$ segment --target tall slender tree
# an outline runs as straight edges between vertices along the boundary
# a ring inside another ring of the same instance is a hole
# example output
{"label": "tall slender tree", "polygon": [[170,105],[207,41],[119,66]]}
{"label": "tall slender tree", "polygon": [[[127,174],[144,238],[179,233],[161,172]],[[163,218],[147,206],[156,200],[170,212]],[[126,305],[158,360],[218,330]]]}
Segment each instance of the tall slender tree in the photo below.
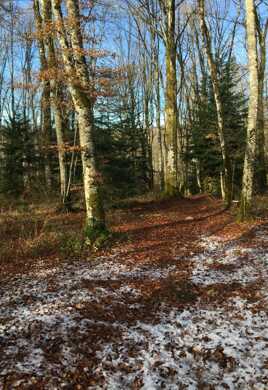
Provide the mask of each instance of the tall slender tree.
{"label": "tall slender tree", "polygon": [[[49,73],[44,77],[49,78],[50,85],[52,106],[54,114],[57,143],[59,167],[61,196],[62,202],[64,207],[66,206],[67,198],[67,172],[63,129],[64,123],[62,104],[61,100],[62,96],[62,82],[59,75],[60,71],[58,68],[58,63],[55,50],[54,38],[50,31],[50,27],[52,23],[52,15],[51,0],[41,0],[42,12],[42,16],[39,14],[38,16],[43,27],[43,37]],[[49,76],[53,73],[53,77]]]}
{"label": "tall slender tree", "polygon": [[247,43],[248,49],[249,88],[249,101],[248,114],[247,137],[247,143],[244,164],[240,211],[240,218],[243,220],[249,217],[252,207],[252,202],[254,189],[253,185],[254,181],[254,177],[256,156],[257,132],[258,109],[259,97],[258,65],[257,50],[256,27],[256,17],[254,0],[245,0],[246,18]]}
{"label": "tall slender tree", "polygon": [[223,197],[228,206],[231,202],[232,192],[231,168],[230,157],[227,148],[224,119],[223,110],[223,106],[220,93],[220,86],[217,71],[217,66],[212,51],[212,47],[210,33],[208,29],[205,17],[205,0],[198,0],[198,10],[200,23],[205,49],[207,56],[210,72],[217,112],[218,136],[219,138],[222,156],[223,164],[223,185],[222,187]]}
{"label": "tall slender tree", "polygon": [[164,2],[160,2],[165,19],[165,43],[166,79],[165,104],[165,132],[166,154],[165,185],[165,193],[172,196],[177,195],[180,191],[180,186],[178,182],[178,153],[177,116],[177,82],[176,59],[176,48],[175,25],[175,0],[168,0]]}
{"label": "tall slender tree", "polygon": [[265,125],[264,110],[264,87],[265,83],[266,59],[267,50],[266,49],[266,42],[268,30],[268,19],[267,17],[262,26],[261,16],[255,7],[256,17],[256,24],[258,47],[259,47],[258,54],[258,69],[259,91],[258,114],[257,137],[257,156],[258,166],[256,174],[256,182],[258,185],[258,189],[260,192],[264,192],[266,188],[267,184],[267,156],[265,156],[265,136],[264,129]]}
{"label": "tall slender tree", "polygon": [[61,47],[65,73],[68,78],[68,87],[72,98],[76,113],[79,127],[79,132],[83,170],[84,190],[87,218],[86,219],[86,231],[89,239],[93,239],[97,233],[105,228],[105,217],[103,205],[100,193],[100,177],[96,165],[95,149],[93,139],[93,97],[94,87],[90,80],[88,65],[86,59],[82,33],[81,18],[78,0],[68,0],[64,1],[67,13],[66,17],[63,16],[62,5],[63,1],[52,0],[52,8],[56,24],[57,34]]}
{"label": "tall slender tree", "polygon": [[[51,93],[50,82],[48,78],[43,78],[42,81],[41,104],[41,119],[42,141],[44,160],[44,165],[46,185],[49,192],[52,188],[52,177],[49,152],[49,147],[51,143],[51,135],[52,131],[51,126],[51,106],[50,101]],[[35,17],[36,29],[38,32],[38,44],[40,64],[40,71],[44,74],[48,72],[48,63],[46,55],[46,49],[45,44],[42,33],[43,26],[42,23],[42,18],[40,10],[40,5],[39,0],[34,0],[33,4]]]}

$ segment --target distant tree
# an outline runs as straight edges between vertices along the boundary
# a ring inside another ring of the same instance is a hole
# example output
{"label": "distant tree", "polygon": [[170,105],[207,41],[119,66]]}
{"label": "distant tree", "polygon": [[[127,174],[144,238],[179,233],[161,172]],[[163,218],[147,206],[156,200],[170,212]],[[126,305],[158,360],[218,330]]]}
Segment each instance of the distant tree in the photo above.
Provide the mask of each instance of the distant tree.
{"label": "distant tree", "polygon": [[37,154],[36,156],[34,145],[34,139],[29,121],[24,119],[23,115],[16,114],[14,118],[10,117],[5,126],[4,124],[1,129],[1,134],[4,140],[2,150],[0,188],[0,192],[15,197],[19,197],[25,191],[30,192],[33,177],[38,168],[40,162]]}

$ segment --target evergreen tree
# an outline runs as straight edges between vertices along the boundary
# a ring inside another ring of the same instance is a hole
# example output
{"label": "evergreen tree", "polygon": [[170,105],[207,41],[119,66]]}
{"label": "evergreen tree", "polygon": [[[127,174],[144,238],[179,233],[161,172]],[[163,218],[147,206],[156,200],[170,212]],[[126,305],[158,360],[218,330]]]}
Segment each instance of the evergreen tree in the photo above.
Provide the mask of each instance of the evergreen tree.
{"label": "evergreen tree", "polygon": [[127,100],[122,99],[118,96],[102,100],[97,107],[96,112],[95,135],[96,149],[98,157],[98,164],[103,176],[105,191],[108,196],[123,197],[143,193],[148,189],[149,183],[149,168],[148,157],[146,154],[146,149],[147,141],[144,129],[139,125],[138,114],[128,103]]}
{"label": "evergreen tree", "polygon": [[[201,97],[195,105],[193,134],[192,139],[192,152],[189,157],[198,160],[200,165],[202,184],[205,191],[211,191],[216,194],[220,194],[220,174],[222,170],[222,161],[220,147],[217,132],[217,116],[216,107],[211,82],[208,82],[208,87],[205,87],[203,82],[200,87]],[[227,149],[230,155],[233,177],[233,191],[237,193],[241,183],[244,151],[245,149],[245,137],[246,99],[242,92],[239,91],[238,85],[240,76],[239,72],[239,68],[234,59],[218,65],[220,77],[220,92],[223,105],[223,111],[225,127],[225,133]]]}
{"label": "evergreen tree", "polygon": [[38,157],[35,152],[34,139],[29,122],[22,115],[18,114],[13,118],[9,118],[5,126],[3,126],[1,130],[3,142],[3,146],[1,156],[1,171],[0,192],[13,196],[19,196],[25,191],[30,184],[33,175],[38,169]]}

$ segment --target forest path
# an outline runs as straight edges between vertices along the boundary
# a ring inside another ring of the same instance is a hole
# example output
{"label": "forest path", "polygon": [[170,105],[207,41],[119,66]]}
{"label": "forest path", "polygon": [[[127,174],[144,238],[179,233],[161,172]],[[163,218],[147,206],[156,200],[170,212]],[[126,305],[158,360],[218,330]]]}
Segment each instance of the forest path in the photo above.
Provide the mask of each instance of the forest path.
{"label": "forest path", "polygon": [[250,224],[239,225],[234,222],[231,213],[223,210],[220,202],[204,197],[196,197],[191,199],[156,202],[143,204],[137,203],[126,209],[113,212],[112,226],[115,231],[128,233],[128,239],[115,245],[109,250],[99,252],[94,259],[82,260],[71,259],[65,263],[37,262],[29,268],[7,276],[0,286],[0,389],[145,389],[268,389],[268,292],[267,288],[268,258],[268,223],[263,220]]}

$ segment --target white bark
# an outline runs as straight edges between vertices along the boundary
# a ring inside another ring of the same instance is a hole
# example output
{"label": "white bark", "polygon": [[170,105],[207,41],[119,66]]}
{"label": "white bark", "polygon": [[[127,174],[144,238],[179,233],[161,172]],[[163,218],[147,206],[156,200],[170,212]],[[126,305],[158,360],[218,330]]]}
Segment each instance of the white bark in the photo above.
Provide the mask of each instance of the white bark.
{"label": "white bark", "polygon": [[[85,200],[87,216],[87,226],[91,228],[100,227],[104,227],[105,223],[104,212],[99,190],[99,178],[96,166],[95,154],[92,130],[92,102],[89,93],[90,82],[85,57],[83,53],[83,46],[79,16],[78,2],[75,0],[66,0],[66,6],[69,20],[72,22],[67,27],[61,11],[60,1],[52,0],[52,8],[58,27],[58,35],[62,50],[63,59],[66,73],[68,77],[68,86],[74,105],[76,111],[79,128],[80,143],[83,169],[84,189]],[[69,42],[66,32],[68,28]]]}
{"label": "white bark", "polygon": [[[58,81],[53,76],[50,80],[51,98],[55,121],[55,125],[58,153],[59,168],[61,195],[62,201],[64,204],[66,200],[67,182],[67,172],[65,160],[64,140],[63,135],[63,121],[62,112],[59,99],[58,92],[59,88]],[[54,46],[53,37],[49,36],[46,34],[43,39],[45,52],[44,54],[47,58],[47,66],[55,72],[57,65],[55,50]],[[40,14],[40,18],[42,18],[43,29],[47,28],[47,27],[52,21],[52,17],[51,0],[41,0],[42,12],[42,17]]]}
{"label": "white bark", "polygon": [[222,186],[222,194],[226,203],[230,204],[231,200],[231,166],[226,143],[224,129],[224,124],[223,107],[221,98],[220,93],[220,84],[218,79],[216,63],[213,57],[212,51],[210,34],[205,20],[205,5],[204,0],[198,0],[198,4],[199,18],[204,44],[205,49],[208,61],[213,89],[217,115],[218,135],[220,143],[222,157],[223,163],[223,170],[224,172]]}
{"label": "white bark", "polygon": [[257,126],[258,110],[258,94],[259,90],[258,73],[257,45],[256,36],[256,28],[255,9],[254,0],[245,0],[246,10],[246,25],[247,33],[248,55],[249,83],[249,103],[248,114],[247,137],[247,143],[244,163],[243,178],[241,202],[241,218],[243,219],[247,217],[250,212],[252,205],[253,192],[254,168],[256,157]]}

